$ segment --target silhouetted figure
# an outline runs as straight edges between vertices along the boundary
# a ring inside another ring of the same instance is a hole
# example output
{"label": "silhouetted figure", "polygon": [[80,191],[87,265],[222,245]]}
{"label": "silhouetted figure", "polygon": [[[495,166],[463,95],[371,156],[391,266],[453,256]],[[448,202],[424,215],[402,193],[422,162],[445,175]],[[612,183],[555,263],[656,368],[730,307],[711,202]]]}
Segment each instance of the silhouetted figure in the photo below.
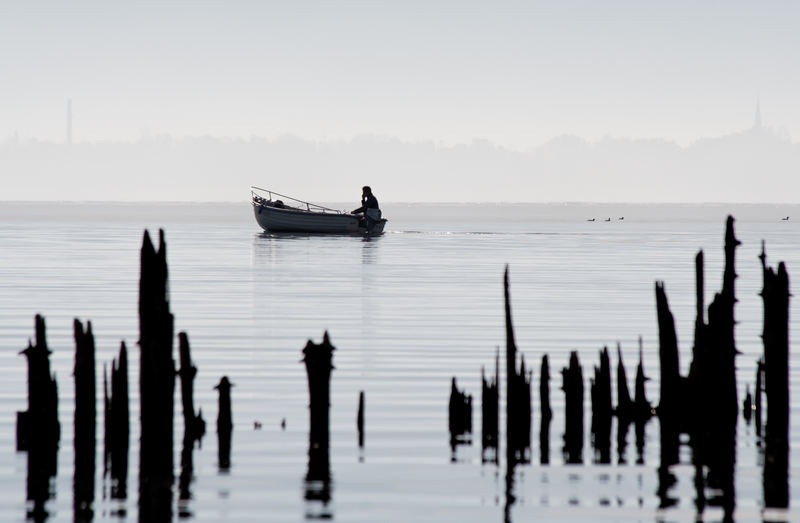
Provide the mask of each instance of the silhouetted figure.
{"label": "silhouetted figure", "polygon": [[366,213],[368,209],[379,209],[379,204],[377,199],[372,192],[371,187],[367,186],[362,187],[361,206],[355,210],[351,211],[351,214],[355,214]]}
{"label": "silhouetted figure", "polygon": [[218,435],[218,466],[221,471],[227,471],[230,467],[230,453],[233,423],[232,425],[231,396],[230,391],[233,385],[226,376],[223,376],[218,384],[214,387],[218,392],[219,396],[218,403],[217,433]]}
{"label": "silhouetted figure", "polygon": [[364,225],[368,224],[368,222],[375,222],[381,220],[381,212],[379,208],[379,204],[377,199],[373,194],[371,188],[365,185],[362,189],[361,206],[350,213],[353,214],[362,214],[363,216],[361,220]]}
{"label": "silhouetted figure", "polygon": [[789,216],[787,216],[781,219],[784,221],[788,221],[790,218]]}

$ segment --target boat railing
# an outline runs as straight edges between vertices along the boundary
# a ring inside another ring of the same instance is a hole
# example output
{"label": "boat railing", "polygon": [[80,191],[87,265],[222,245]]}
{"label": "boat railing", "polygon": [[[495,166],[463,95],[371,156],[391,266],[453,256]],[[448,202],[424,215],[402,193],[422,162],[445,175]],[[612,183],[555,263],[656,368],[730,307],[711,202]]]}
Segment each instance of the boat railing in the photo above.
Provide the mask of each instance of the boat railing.
{"label": "boat railing", "polygon": [[342,214],[345,212],[343,211],[330,208],[298,199],[293,197],[278,193],[277,192],[255,186],[251,186],[251,196],[254,201],[257,201],[264,198],[255,191],[268,194],[268,201],[273,202],[273,195],[278,197],[283,198],[304,206],[307,211]]}

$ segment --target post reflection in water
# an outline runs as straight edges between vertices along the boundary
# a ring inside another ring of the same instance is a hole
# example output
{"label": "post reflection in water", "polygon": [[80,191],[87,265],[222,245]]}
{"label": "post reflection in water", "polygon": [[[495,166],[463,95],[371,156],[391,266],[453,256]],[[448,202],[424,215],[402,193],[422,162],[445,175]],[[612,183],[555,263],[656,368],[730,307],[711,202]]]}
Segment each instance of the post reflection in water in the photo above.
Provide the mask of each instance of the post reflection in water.
{"label": "post reflection in water", "polygon": [[330,505],[332,490],[332,482],[330,470],[329,450],[327,445],[316,446],[310,440],[308,455],[309,456],[307,473],[304,482],[304,498],[306,502],[306,510],[305,515],[306,519],[332,519],[334,514]]}

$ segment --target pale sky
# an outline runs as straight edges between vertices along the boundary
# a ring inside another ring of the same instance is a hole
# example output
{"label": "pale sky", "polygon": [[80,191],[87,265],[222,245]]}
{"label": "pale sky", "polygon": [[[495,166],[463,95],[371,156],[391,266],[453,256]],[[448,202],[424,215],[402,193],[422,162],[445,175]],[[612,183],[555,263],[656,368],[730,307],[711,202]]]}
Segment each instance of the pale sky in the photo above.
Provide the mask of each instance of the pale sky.
{"label": "pale sky", "polygon": [[294,135],[314,140],[347,140],[359,135],[374,134],[449,144],[481,138],[522,151],[565,133],[596,141],[604,137],[663,138],[683,144],[744,129],[752,124],[756,101],[760,97],[764,124],[788,132],[796,142],[800,135],[800,1],[522,1],[518,2],[418,1],[128,1],[0,1],[0,142],[14,135],[64,142],[66,134],[66,101],[72,99],[74,141],[132,141],[146,135],[241,137]]}

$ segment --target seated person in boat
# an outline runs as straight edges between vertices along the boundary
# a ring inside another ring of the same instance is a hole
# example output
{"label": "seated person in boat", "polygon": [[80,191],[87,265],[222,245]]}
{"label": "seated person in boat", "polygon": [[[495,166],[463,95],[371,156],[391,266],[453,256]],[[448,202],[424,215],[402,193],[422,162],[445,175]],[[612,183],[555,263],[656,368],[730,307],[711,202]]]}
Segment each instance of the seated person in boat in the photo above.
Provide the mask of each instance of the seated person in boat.
{"label": "seated person in boat", "polygon": [[381,212],[379,209],[378,199],[373,195],[371,188],[365,185],[362,189],[361,207],[351,211],[351,214],[358,214],[363,213],[365,217],[376,221],[381,219]]}

